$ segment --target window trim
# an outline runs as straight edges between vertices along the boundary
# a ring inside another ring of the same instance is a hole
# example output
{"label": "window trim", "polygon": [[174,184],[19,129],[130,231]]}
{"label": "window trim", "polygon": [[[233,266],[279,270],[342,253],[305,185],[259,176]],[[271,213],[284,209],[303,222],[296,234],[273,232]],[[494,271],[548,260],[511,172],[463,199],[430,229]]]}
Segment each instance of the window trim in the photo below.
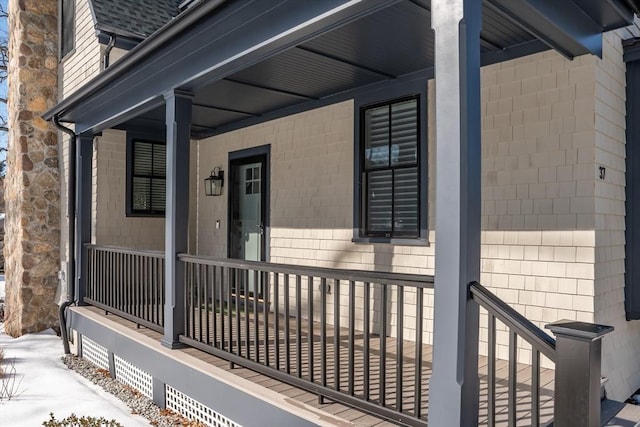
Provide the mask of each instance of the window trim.
{"label": "window trim", "polygon": [[76,14],[77,10],[76,0],[69,0],[72,7],[72,23],[73,21],[71,43],[67,52],[63,53],[64,41],[63,43],[64,25],[64,9],[65,0],[63,0],[58,2],[58,52],[59,62],[64,62],[64,60],[74,54],[76,49]]}
{"label": "window trim", "polygon": [[[166,208],[163,212],[157,211],[151,211],[147,212],[141,211],[137,211],[133,209],[133,203],[134,153],[134,146],[136,142],[151,143],[151,144],[166,145],[166,141],[156,140],[146,138],[133,135],[127,135],[126,162],[126,188],[125,195],[126,217],[164,218],[166,214]],[[166,179],[166,172],[165,174],[165,181]]]}
{"label": "window trim", "polygon": [[[422,78],[413,81],[400,83],[361,95],[354,99],[354,161],[353,180],[354,184],[353,199],[353,234],[352,243],[386,243],[398,245],[411,245],[423,246],[428,243],[428,147],[427,140],[428,134],[427,119],[428,115],[427,100],[428,79]],[[364,142],[362,137],[364,132],[363,113],[365,109],[413,98],[418,97],[418,131],[419,135],[418,156],[419,181],[418,186],[419,195],[418,216],[418,237],[398,237],[369,236],[364,234],[363,215],[363,186],[362,177],[364,169]]]}

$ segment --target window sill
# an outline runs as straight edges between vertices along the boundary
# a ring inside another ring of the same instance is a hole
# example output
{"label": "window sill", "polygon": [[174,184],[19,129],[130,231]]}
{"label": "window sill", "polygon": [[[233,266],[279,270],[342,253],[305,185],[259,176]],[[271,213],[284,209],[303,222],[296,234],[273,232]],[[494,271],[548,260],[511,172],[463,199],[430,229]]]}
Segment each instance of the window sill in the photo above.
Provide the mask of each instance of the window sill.
{"label": "window sill", "polygon": [[356,244],[372,244],[381,243],[394,245],[401,246],[423,246],[427,247],[431,245],[430,244],[427,238],[396,238],[374,237],[354,237],[351,241]]}

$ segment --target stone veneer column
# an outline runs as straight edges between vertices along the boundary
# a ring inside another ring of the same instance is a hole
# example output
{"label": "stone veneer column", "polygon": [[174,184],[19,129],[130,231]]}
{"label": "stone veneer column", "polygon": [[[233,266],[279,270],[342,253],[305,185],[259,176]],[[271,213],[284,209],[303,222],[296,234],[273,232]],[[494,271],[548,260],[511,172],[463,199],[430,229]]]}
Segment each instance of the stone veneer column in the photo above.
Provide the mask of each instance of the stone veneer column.
{"label": "stone veneer column", "polygon": [[9,68],[8,91],[9,131],[7,176],[5,182],[6,216],[5,224],[6,302],[6,332],[14,337],[56,326],[58,322],[55,296],[58,284],[57,274],[60,256],[60,180],[58,162],[57,132],[53,126],[39,116],[57,103],[57,71],[58,65],[57,0],[9,0]]}

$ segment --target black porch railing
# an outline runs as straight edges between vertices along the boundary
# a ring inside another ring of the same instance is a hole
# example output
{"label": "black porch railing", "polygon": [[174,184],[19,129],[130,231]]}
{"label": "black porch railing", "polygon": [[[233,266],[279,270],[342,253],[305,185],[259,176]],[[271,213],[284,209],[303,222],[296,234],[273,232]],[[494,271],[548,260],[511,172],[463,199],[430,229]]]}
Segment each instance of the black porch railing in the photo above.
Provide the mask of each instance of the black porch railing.
{"label": "black porch railing", "polygon": [[[430,343],[426,338],[431,326],[433,277],[413,275],[320,268],[201,257],[182,254],[177,257],[185,266],[185,309],[183,343],[316,394],[323,400],[340,402],[403,425],[424,426],[427,420],[428,384],[432,372]],[[480,425],[542,425],[555,419],[556,425],[573,425],[575,412],[583,413],[599,419],[599,402],[590,400],[600,376],[599,339],[612,328],[578,322],[557,322],[550,326],[562,344],[556,350],[556,341],[481,285],[474,282],[469,285],[469,298],[486,311],[487,335],[480,340],[487,345],[488,357],[480,357]],[[86,303],[162,333],[165,286],[163,253],[87,245]],[[557,365],[555,370],[540,367],[543,355]],[[506,341],[508,350],[498,356],[497,347]],[[581,367],[579,378],[574,374],[576,363]],[[558,406],[558,401],[573,402],[569,405]],[[503,333],[509,334],[507,340],[497,337]],[[530,363],[517,363],[524,356]]]}
{"label": "black porch railing", "polygon": [[132,321],[159,332],[163,332],[164,320],[165,282],[164,259],[164,252],[133,250],[120,248],[91,245],[86,245],[88,265],[87,284],[85,302]]}
{"label": "black porch railing", "polygon": [[425,289],[433,288],[433,279],[425,276],[354,271],[262,263],[225,259],[217,259],[180,255],[179,259],[186,264],[186,307],[184,343],[317,394],[320,398],[341,402],[406,425],[426,425],[426,389],[431,370],[430,355],[424,354],[426,348],[423,344]]}
{"label": "black porch railing", "polygon": [[[507,405],[500,405],[506,408],[506,413],[500,414],[501,421],[506,421],[507,426],[514,426],[525,417],[531,426],[540,426],[541,418],[548,423],[553,415],[550,411],[551,405],[544,405],[547,413],[541,414],[541,391],[546,394],[545,400],[553,400],[549,383],[553,381],[553,377],[547,379],[541,384],[541,368],[540,361],[541,353],[555,363],[556,357],[556,343],[554,339],[477,282],[473,282],[470,286],[470,296],[481,307],[486,310],[488,316],[487,329],[487,342],[488,346],[486,384],[487,389],[486,422],[489,427],[499,424],[496,409],[496,401],[499,395],[497,388],[499,381],[496,374],[496,342],[497,320],[505,326],[508,332],[508,366],[506,390]],[[518,378],[518,338],[529,344],[531,352],[531,363],[529,373],[519,373],[528,377],[528,387],[519,394],[522,384]],[[519,400],[529,400],[529,406],[524,415],[518,413],[517,408],[523,406]]]}

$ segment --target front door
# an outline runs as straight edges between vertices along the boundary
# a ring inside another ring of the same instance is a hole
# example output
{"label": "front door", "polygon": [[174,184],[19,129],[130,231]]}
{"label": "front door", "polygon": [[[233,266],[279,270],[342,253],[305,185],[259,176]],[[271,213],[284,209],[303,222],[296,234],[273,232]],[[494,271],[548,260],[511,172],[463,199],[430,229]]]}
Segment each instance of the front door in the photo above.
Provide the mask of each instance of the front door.
{"label": "front door", "polygon": [[[266,155],[260,155],[247,158],[242,158],[230,161],[232,183],[230,200],[229,257],[253,261],[265,261],[265,227],[267,191],[266,179]],[[252,294],[257,291],[260,295],[262,290],[259,284],[254,283],[254,278],[251,273],[249,276],[248,291]]]}

